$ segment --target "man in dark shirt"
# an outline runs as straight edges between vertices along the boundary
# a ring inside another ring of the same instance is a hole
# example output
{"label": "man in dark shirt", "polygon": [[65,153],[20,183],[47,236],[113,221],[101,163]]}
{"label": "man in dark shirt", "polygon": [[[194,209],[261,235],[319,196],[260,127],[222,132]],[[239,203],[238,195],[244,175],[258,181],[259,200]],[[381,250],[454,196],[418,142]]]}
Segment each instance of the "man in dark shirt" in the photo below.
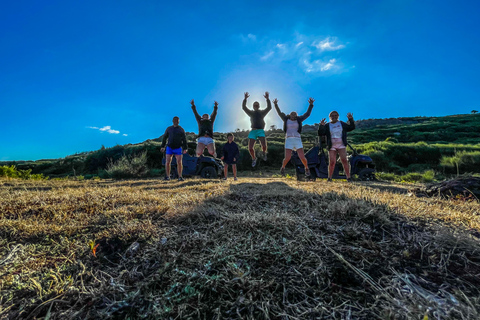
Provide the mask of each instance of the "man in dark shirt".
{"label": "man in dark shirt", "polygon": [[183,181],[182,173],[183,169],[182,160],[182,154],[187,153],[187,144],[186,135],[184,130],[179,124],[179,117],[175,116],[173,119],[173,126],[168,127],[164,133],[161,148],[161,152],[166,152],[166,173],[165,180],[170,180],[171,164],[173,154],[174,155],[177,163],[178,181]]}
{"label": "man in dark shirt", "polygon": [[211,115],[205,114],[204,113],[202,117],[198,114],[193,98],[190,103],[191,103],[194,114],[198,124],[199,132],[197,140],[197,147],[196,152],[197,156],[201,156],[203,154],[205,147],[206,147],[210,155],[216,157],[215,147],[215,143],[213,139],[213,126],[217,113],[218,106],[218,102],[214,100],[214,110]]}
{"label": "man in dark shirt", "polygon": [[263,110],[260,110],[260,105],[258,101],[255,101],[253,105],[253,110],[248,109],[246,105],[249,94],[248,92],[244,92],[244,99],[242,104],[242,108],[247,115],[249,115],[251,123],[251,130],[248,136],[249,140],[248,147],[249,152],[252,158],[252,167],[255,167],[257,160],[254,149],[257,137],[259,139],[262,147],[264,161],[268,160],[267,159],[267,145],[264,128],[265,128],[265,123],[264,118],[272,108],[271,103],[269,97],[269,92],[265,92],[265,96],[267,103],[267,108]]}
{"label": "man in dark shirt", "polygon": [[224,161],[224,180],[227,180],[228,170],[228,166],[231,164],[234,177],[234,180],[237,181],[237,172],[236,163],[240,156],[238,145],[234,142],[234,136],[232,133],[228,133],[227,138],[228,142],[223,146],[223,155],[220,159]]}

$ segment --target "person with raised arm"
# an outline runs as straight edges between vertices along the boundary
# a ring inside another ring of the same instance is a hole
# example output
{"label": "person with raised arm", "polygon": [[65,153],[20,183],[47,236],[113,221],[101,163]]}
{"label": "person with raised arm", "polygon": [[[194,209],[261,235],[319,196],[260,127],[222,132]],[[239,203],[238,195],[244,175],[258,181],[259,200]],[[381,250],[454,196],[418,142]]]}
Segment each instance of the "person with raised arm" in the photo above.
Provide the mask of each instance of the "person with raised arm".
{"label": "person with raised arm", "polygon": [[249,93],[245,91],[242,106],[243,111],[250,117],[251,125],[251,130],[248,136],[249,140],[248,145],[248,149],[250,154],[252,158],[252,167],[256,167],[255,166],[257,162],[257,158],[255,154],[254,147],[257,139],[259,140],[262,148],[263,154],[263,160],[266,161],[267,159],[267,143],[265,135],[265,124],[264,117],[269,113],[272,108],[271,103],[269,97],[269,92],[265,92],[264,96],[267,102],[267,108],[260,111],[260,104],[257,100],[253,104],[253,110],[248,109],[246,105]]}
{"label": "person with raised arm", "polygon": [[285,139],[285,156],[283,160],[282,166],[280,171],[282,176],[285,176],[285,168],[286,164],[290,161],[292,151],[296,150],[297,153],[305,168],[305,173],[306,177],[310,177],[310,171],[308,167],[308,163],[305,157],[301,138],[302,124],[310,115],[314,105],[314,99],[310,97],[308,101],[309,105],[307,112],[300,116],[298,116],[297,112],[292,111],[291,113],[287,115],[281,111],[278,105],[278,99],[274,98],[273,102],[277,113],[284,123],[283,130],[286,134]]}
{"label": "person with raised arm", "polygon": [[205,114],[200,116],[197,111],[194,102],[193,98],[190,103],[196,119],[198,124],[199,133],[197,139],[197,145],[196,152],[197,158],[203,154],[205,146],[211,156],[216,157],[215,144],[213,137],[213,127],[214,123],[217,113],[218,106],[218,102],[214,100],[214,109],[211,115]]}
{"label": "person with raised arm", "polygon": [[318,131],[318,136],[326,136],[327,142],[327,149],[329,153],[328,183],[332,181],[332,177],[336,162],[337,152],[339,155],[347,178],[347,182],[352,182],[350,174],[350,170],[347,158],[346,145],[347,147],[347,133],[355,129],[355,124],[352,113],[347,113],[348,122],[346,123],[338,120],[339,114],[336,110],[329,113],[330,122],[326,123],[324,118],[321,120]]}
{"label": "person with raised arm", "polygon": [[167,128],[163,136],[161,148],[162,153],[166,151],[166,161],[165,165],[166,169],[166,173],[165,180],[170,180],[171,166],[171,162],[174,154],[177,162],[178,181],[184,181],[182,174],[183,169],[182,160],[183,154],[187,152],[187,144],[186,135],[184,130],[179,124],[179,117],[175,116],[172,121],[173,125]]}

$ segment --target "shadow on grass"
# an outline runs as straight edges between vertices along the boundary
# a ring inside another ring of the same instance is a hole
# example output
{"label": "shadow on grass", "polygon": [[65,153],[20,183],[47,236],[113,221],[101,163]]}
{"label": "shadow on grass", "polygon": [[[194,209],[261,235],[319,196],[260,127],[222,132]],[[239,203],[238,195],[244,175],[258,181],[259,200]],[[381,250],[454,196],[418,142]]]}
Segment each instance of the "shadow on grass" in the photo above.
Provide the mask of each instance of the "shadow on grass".
{"label": "shadow on grass", "polygon": [[[69,271],[75,287],[85,286],[86,290],[64,293],[62,300],[70,304],[54,304],[51,310],[53,317],[136,318],[143,316],[149,318],[265,319],[304,318],[410,318],[429,313],[434,317],[476,316],[480,313],[478,301],[480,280],[475,275],[480,273],[479,244],[447,231],[419,226],[394,213],[388,206],[363,200],[352,199],[336,192],[311,193],[278,181],[263,183],[236,183],[228,185],[226,194],[206,198],[187,211],[169,215],[161,212],[147,212],[122,226],[111,226],[119,229],[101,241],[109,249],[100,246],[96,258],[89,253],[76,257],[89,271],[82,277],[76,276],[82,269],[77,261]],[[18,297],[10,301],[23,301],[9,311],[13,317],[20,316],[20,306],[36,317],[46,316],[49,305],[39,305],[55,295],[39,298],[33,290],[22,298],[38,299],[32,305]],[[205,184],[201,180],[182,183],[183,187]],[[142,233],[152,232],[150,239],[142,238]],[[151,227],[152,220],[158,222]]]}

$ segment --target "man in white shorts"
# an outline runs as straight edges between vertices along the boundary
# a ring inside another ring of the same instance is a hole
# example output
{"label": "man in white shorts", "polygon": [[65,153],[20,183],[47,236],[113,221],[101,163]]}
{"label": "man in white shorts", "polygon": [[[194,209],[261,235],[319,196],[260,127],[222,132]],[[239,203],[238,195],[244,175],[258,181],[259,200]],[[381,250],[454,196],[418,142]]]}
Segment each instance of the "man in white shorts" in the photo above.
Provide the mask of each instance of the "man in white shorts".
{"label": "man in white shorts", "polygon": [[213,137],[213,126],[217,113],[218,106],[218,102],[214,100],[214,110],[210,116],[208,114],[204,114],[200,117],[196,109],[193,98],[191,102],[192,109],[198,124],[199,132],[197,142],[196,154],[198,157],[202,155],[206,146],[210,155],[216,157],[215,144]]}
{"label": "man in white shorts", "polygon": [[300,116],[298,116],[296,112],[292,112],[288,115],[281,112],[278,106],[278,99],[274,99],[273,102],[276,110],[281,119],[284,121],[283,129],[286,134],[285,145],[285,156],[283,160],[282,166],[280,171],[282,176],[285,176],[285,168],[286,164],[290,161],[292,151],[296,150],[297,153],[305,168],[305,174],[307,177],[310,176],[310,171],[308,167],[308,163],[305,157],[301,137],[302,125],[303,121],[307,119],[310,115],[314,105],[313,104],[315,100],[312,98],[308,98],[309,106],[306,113]]}

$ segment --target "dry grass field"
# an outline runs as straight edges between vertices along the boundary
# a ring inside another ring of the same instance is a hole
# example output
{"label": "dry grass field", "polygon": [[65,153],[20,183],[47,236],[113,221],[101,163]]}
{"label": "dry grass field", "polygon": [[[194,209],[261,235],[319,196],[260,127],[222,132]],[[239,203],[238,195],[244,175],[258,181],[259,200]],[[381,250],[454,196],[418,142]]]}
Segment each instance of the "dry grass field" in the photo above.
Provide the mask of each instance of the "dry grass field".
{"label": "dry grass field", "polygon": [[270,178],[240,178],[239,182],[192,179],[183,182],[152,180],[110,181],[34,181],[0,180],[0,319],[357,319],[473,319],[480,319],[480,206],[478,202],[415,197],[408,194],[408,186],[377,182],[348,184],[339,180],[328,184],[324,181],[300,183],[290,179]]}

